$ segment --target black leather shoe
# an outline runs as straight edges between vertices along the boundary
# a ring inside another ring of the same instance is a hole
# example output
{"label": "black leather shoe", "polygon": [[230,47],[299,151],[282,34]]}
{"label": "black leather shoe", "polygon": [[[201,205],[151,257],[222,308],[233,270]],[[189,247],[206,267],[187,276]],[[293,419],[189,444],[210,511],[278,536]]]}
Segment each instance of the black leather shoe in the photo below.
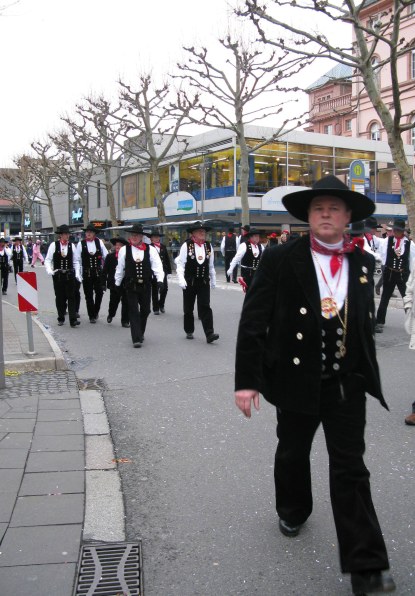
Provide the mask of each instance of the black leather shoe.
{"label": "black leather shoe", "polygon": [[375,328],[375,332],[378,333],[383,333],[383,324],[376,324]]}
{"label": "black leather shoe", "polygon": [[206,339],[207,343],[211,343],[219,339],[219,335],[220,334],[212,333],[208,335]]}
{"label": "black leather shoe", "polygon": [[160,311],[161,313],[165,313],[165,311],[164,307],[160,307]]}
{"label": "black leather shoe", "polygon": [[133,345],[134,348],[141,348],[141,344],[142,346],[141,342],[134,342]]}
{"label": "black leather shoe", "polygon": [[122,327],[125,328],[130,328],[130,323],[122,323]]}
{"label": "black leather shoe", "polygon": [[378,593],[386,593],[395,591],[396,586],[390,574],[384,574],[380,571],[364,571],[360,572],[352,572],[351,575],[352,590],[354,595],[365,596],[365,594]]}
{"label": "black leather shoe", "polygon": [[80,322],[76,320],[74,322],[73,320],[70,324],[70,325],[72,328],[76,327],[80,325]]}
{"label": "black leather shoe", "polygon": [[64,325],[64,321],[58,321],[58,326],[63,326]]}
{"label": "black leather shoe", "polygon": [[160,311],[156,310],[158,311],[153,311],[154,316],[155,315],[159,315],[160,313]]}
{"label": "black leather shoe", "polygon": [[279,528],[281,532],[284,536],[291,537],[295,537],[299,534],[302,524],[296,525],[292,525],[288,523],[281,519],[279,519]]}
{"label": "black leather shoe", "polygon": [[95,324],[96,323],[96,319],[94,318],[90,318],[89,320],[91,324]]}
{"label": "black leather shoe", "polygon": [[113,320],[112,317],[108,316],[107,317],[107,322],[109,325],[112,321]]}
{"label": "black leather shoe", "polygon": [[187,333],[186,336],[187,339],[192,339],[194,338],[193,333]]}

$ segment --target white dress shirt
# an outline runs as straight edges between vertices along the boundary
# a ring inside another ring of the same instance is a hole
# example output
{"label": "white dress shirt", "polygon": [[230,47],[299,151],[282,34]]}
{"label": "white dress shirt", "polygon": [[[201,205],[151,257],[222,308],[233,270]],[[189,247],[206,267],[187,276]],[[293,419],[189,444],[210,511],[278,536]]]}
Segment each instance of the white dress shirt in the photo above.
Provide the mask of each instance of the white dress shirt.
{"label": "white dress shirt", "polygon": [[[239,265],[246,252],[247,248],[247,242],[241,242],[239,246],[236,254],[232,260],[229,268],[227,272],[226,272],[228,276],[231,276],[234,269],[238,265]],[[252,243],[252,252],[254,257],[258,257],[259,253],[259,246]]]}
{"label": "white dress shirt", "polygon": [[[149,250],[150,266],[158,282],[164,282],[164,272],[162,262],[158,252],[154,246],[147,245]],[[125,274],[126,247],[123,245],[118,254],[118,261],[114,277],[116,286],[120,286]],[[144,251],[132,245],[131,246],[133,259],[142,261],[144,258]]]}
{"label": "white dress shirt", "polygon": [[[68,250],[69,243],[65,244],[61,244],[59,240],[51,243],[48,249],[44,264],[46,271],[48,275],[54,275],[57,270],[53,270],[53,256],[56,250],[56,245],[59,244],[60,246],[60,251],[63,257],[66,257]],[[74,244],[71,242],[72,248],[72,253],[73,267],[75,271],[75,276],[78,281],[82,281],[80,270],[80,263],[78,253]]]}
{"label": "white dress shirt", "polygon": [[[188,245],[185,241],[181,246],[179,254],[175,259],[176,269],[180,287],[185,288],[187,284],[184,277],[185,267],[188,255]],[[214,252],[212,246],[209,261],[209,268],[210,286],[213,290],[216,286],[216,272],[214,266]],[[195,257],[198,262],[203,262],[206,258],[205,244],[199,246],[195,241],[194,245],[195,249]]]}

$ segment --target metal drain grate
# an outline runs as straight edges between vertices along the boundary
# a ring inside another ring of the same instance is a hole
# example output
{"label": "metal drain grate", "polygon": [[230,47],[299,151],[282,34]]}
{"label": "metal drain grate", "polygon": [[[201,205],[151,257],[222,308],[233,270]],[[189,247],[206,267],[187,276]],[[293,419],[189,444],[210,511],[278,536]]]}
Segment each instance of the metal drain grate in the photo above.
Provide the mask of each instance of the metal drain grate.
{"label": "metal drain grate", "polygon": [[77,580],[73,596],[143,596],[141,542],[132,543],[107,543],[82,546],[78,567]]}
{"label": "metal drain grate", "polygon": [[77,379],[79,390],[95,390],[102,391],[107,389],[107,386],[105,380],[101,378],[90,378],[86,379]]}

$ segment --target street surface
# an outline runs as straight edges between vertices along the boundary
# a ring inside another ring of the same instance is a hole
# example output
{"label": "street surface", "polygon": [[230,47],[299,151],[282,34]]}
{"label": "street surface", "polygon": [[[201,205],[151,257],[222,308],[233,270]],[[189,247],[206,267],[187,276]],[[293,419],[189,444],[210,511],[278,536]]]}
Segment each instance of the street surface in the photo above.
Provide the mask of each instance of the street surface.
{"label": "street surface", "polygon": [[[109,296],[106,292],[97,325],[88,322],[83,294],[81,306],[81,325],[77,328],[57,327],[52,282],[41,267],[37,267],[40,318],[51,330],[79,379],[97,379],[105,389],[103,393],[117,457],[130,459],[131,463],[120,464],[126,512],[127,540],[143,540],[144,587],[146,596],[290,596],[343,596],[351,593],[349,578],[340,573],[336,539],[329,498],[327,456],[322,433],[318,432],[312,452],[314,512],[297,539],[284,538],[279,532],[274,506],[273,463],[276,442],[274,409],[262,400],[260,412],[247,421],[233,404],[233,369],[236,332],[243,296],[239,286],[224,283],[224,271],[218,270],[219,287],[212,292],[215,329],[221,339],[210,346],[205,341],[200,322],[196,322],[195,340],[187,340],[183,331],[181,289],[171,280],[164,315],[149,317],[144,345],[140,350],[132,347],[130,331],[121,327],[119,311],[111,326],[106,323]],[[415,594],[415,566],[414,475],[415,429],[403,424],[414,397],[415,352],[408,349],[408,338],[403,329],[403,310],[389,309],[384,333],[376,336],[385,396],[390,408],[388,413],[369,395],[366,462],[371,472],[373,497],[388,548],[398,595]],[[8,299],[13,302],[15,287],[11,277]]]}

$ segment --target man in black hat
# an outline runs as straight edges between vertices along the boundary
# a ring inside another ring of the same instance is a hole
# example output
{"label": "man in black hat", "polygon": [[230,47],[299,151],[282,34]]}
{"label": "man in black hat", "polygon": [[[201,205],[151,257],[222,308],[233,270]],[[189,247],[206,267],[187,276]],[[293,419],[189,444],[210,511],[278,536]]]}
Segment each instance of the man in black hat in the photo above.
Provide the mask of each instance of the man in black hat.
{"label": "man in black hat", "polygon": [[121,237],[110,238],[110,243],[114,246],[114,250],[109,253],[105,260],[103,270],[103,278],[110,293],[109,305],[108,310],[107,323],[110,324],[115,316],[120,302],[121,300],[121,321],[122,327],[129,328],[130,326],[129,322],[127,298],[123,283],[118,289],[115,284],[115,273],[118,262],[118,257],[120,249],[128,244],[127,240]]}
{"label": "man in black hat", "polygon": [[[239,246],[238,240],[234,232],[234,227],[229,227],[227,234],[223,238],[221,242],[221,252],[224,258],[225,264],[226,280],[228,284],[232,278],[227,273],[231,263],[237,252],[238,244]],[[233,271],[232,279],[233,283],[237,283],[237,265]]]}
{"label": "man in black hat", "polygon": [[194,305],[197,298],[198,313],[201,320],[207,343],[211,343],[219,339],[219,335],[214,332],[213,315],[210,303],[210,289],[214,289],[216,285],[216,274],[214,266],[214,252],[211,243],[206,240],[206,233],[212,229],[199,221],[190,226],[187,230],[191,236],[182,245],[178,256],[175,261],[177,266],[177,272],[179,284],[183,291],[184,329],[187,339],[193,339],[194,329]]}
{"label": "man in black hat", "polygon": [[64,224],[59,227],[55,233],[59,236],[59,240],[50,244],[45,260],[45,267],[47,274],[52,276],[55,295],[55,300],[58,316],[58,326],[64,325],[66,309],[68,311],[71,328],[77,327],[80,323],[77,319],[76,300],[75,296],[76,288],[76,282],[81,280],[79,259],[74,245],[69,241],[70,231],[68,226]]}
{"label": "man in black hat", "polygon": [[394,591],[395,587],[391,577],[382,572],[390,567],[386,549],[371,497],[369,473],[363,461],[366,399],[365,391],[374,396],[387,409],[382,393],[373,334],[374,300],[370,272],[373,268],[373,257],[343,238],[347,223],[365,219],[373,213],[375,204],[365,195],[352,191],[335,176],[328,176],[314,183],[313,188],[285,195],[283,203],[288,212],[296,218],[309,223],[311,234],[265,251],[244,302],[239,328],[236,352],[235,400],[237,406],[247,417],[251,417],[251,402],[259,410],[259,392],[277,408],[277,435],[279,440],[275,458],[276,505],[280,531],[287,537],[297,536],[312,511],[310,452],[316,429],[322,424],[329,456],[331,501],[339,544],[342,573],[351,573],[353,594]]}
{"label": "man in black hat", "polygon": [[25,248],[22,244],[22,239],[19,237],[15,237],[13,240],[12,255],[13,268],[14,272],[15,282],[17,283],[17,272],[23,272],[24,268],[24,264],[29,264],[28,256]]}
{"label": "man in black hat", "polygon": [[161,236],[163,235],[157,227],[151,230],[149,236],[151,241],[151,245],[155,248],[159,255],[163,266],[164,274],[163,286],[159,289],[159,284],[155,276],[152,277],[152,300],[153,314],[158,315],[161,313],[165,313],[165,302],[168,291],[168,277],[172,272],[170,260],[167,248],[161,241]]}
{"label": "man in black hat", "polygon": [[254,228],[251,228],[245,235],[246,240],[240,244],[236,254],[232,260],[227,272],[230,277],[240,263],[241,268],[241,275],[245,284],[246,290],[250,287],[255,273],[257,269],[263,251],[263,247],[260,242],[260,231]]}
{"label": "man in black hat", "polygon": [[383,287],[382,294],[376,317],[376,324],[375,331],[382,334],[385,323],[388,304],[396,286],[400,292],[402,299],[405,295],[406,286],[410,273],[410,265],[415,256],[415,246],[405,235],[405,221],[402,219],[395,219],[393,223],[393,234],[383,240],[380,246],[380,252],[384,264],[383,273]]}
{"label": "man in black hat", "polygon": [[1,277],[2,295],[7,295],[8,283],[8,279],[10,270],[11,250],[7,247],[7,243],[4,238],[0,238],[0,271]]}
{"label": "man in black hat", "polygon": [[86,228],[84,228],[85,238],[78,243],[77,248],[77,253],[82,269],[82,280],[88,315],[90,323],[95,324],[98,317],[105,287],[104,281],[102,275],[104,262],[108,252],[103,242],[96,237],[96,229],[92,224],[88,224]]}
{"label": "man in black hat", "polygon": [[132,341],[135,348],[141,348],[143,342],[148,317],[150,313],[151,299],[151,279],[155,274],[160,289],[163,285],[164,275],[162,262],[156,249],[143,241],[143,228],[140,224],[136,224],[126,231],[129,233],[129,243],[120,249],[118,256],[118,262],[115,274],[115,286],[120,287],[123,279],[127,300]]}

